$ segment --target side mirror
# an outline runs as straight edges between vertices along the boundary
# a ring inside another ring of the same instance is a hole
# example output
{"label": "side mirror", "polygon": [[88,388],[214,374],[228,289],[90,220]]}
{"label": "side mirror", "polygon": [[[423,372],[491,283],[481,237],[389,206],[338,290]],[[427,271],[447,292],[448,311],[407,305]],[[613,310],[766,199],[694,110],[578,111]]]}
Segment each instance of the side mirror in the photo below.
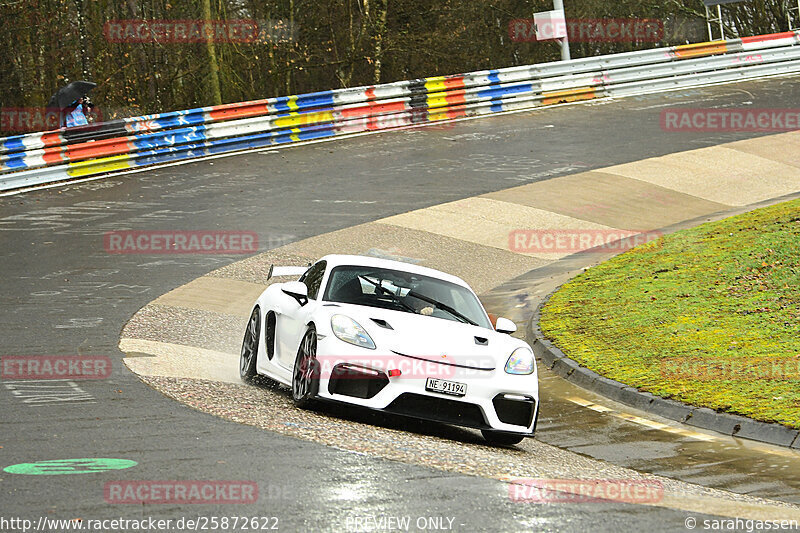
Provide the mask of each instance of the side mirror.
{"label": "side mirror", "polygon": [[302,282],[294,281],[282,284],[281,288],[282,292],[295,299],[301,307],[308,303],[308,297],[307,286]]}
{"label": "side mirror", "polygon": [[495,330],[500,333],[512,334],[518,330],[514,322],[506,318],[498,317],[496,321]]}

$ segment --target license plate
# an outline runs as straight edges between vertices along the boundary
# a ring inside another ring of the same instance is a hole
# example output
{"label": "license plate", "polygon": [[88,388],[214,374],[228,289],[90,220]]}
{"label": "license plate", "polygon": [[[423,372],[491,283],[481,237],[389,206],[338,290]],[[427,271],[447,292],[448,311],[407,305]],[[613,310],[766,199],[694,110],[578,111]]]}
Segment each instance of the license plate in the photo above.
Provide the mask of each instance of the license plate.
{"label": "license plate", "polygon": [[467,385],[463,383],[455,382],[432,378],[428,378],[426,382],[426,390],[455,396],[466,396]]}

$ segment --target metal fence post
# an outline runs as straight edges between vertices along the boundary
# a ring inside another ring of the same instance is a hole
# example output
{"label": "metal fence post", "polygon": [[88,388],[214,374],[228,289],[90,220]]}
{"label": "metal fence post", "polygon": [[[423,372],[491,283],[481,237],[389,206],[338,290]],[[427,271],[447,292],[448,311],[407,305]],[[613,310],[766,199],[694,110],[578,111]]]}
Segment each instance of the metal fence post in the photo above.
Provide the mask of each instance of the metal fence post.
{"label": "metal fence post", "polygon": [[[571,59],[571,56],[569,42],[568,29],[567,34],[563,39],[559,39],[559,42],[561,50],[561,56],[562,60],[567,61]],[[561,11],[562,14],[564,14],[565,21],[565,26],[568,27],[566,24],[566,16],[565,14],[563,0],[554,0],[554,9]]]}

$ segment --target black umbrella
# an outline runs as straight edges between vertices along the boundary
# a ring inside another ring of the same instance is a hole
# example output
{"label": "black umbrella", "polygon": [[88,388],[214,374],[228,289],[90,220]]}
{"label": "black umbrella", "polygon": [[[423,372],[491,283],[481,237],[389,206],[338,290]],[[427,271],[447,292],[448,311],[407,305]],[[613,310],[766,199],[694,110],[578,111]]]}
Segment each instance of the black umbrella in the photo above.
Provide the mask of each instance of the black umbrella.
{"label": "black umbrella", "polygon": [[77,100],[86,96],[90,91],[96,87],[96,83],[85,81],[75,81],[70,83],[66,86],[58,90],[51,98],[47,107],[52,108],[63,109],[69,106]]}

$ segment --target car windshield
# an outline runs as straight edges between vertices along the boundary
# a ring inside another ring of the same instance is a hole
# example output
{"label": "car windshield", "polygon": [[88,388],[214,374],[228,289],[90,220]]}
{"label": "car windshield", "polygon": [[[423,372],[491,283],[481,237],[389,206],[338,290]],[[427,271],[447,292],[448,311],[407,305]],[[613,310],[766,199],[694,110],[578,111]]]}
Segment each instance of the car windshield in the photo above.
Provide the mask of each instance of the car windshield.
{"label": "car windshield", "polygon": [[331,271],[323,299],[327,301],[360,305],[395,310],[472,324],[491,329],[491,325],[477,297],[467,288],[444,280],[424,275],[388,269],[358,266],[338,266]]}

